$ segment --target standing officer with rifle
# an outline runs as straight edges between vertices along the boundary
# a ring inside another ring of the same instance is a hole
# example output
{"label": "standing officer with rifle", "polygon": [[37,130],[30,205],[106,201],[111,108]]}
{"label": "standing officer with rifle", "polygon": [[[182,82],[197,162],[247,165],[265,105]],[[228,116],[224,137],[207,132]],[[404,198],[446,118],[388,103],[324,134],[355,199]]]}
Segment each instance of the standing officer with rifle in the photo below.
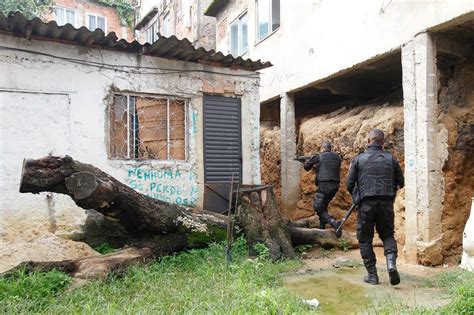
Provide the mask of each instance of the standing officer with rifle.
{"label": "standing officer with rifle", "polygon": [[[297,157],[294,159],[304,163],[304,170],[309,171],[314,167],[316,171],[316,176],[315,181],[317,188],[316,194],[313,203],[313,207],[319,217],[320,223],[320,228],[324,229],[326,223],[329,223],[336,231],[341,223],[340,221],[336,221],[332,216],[330,216],[327,209],[329,204],[336,194],[339,188],[340,178],[341,157],[337,154],[331,152],[332,148],[331,143],[325,142],[322,146],[322,152],[313,156],[303,156]],[[335,233],[338,238],[342,235],[342,231],[340,230]]]}
{"label": "standing officer with rifle", "polygon": [[400,277],[396,267],[397,245],[394,236],[394,217],[393,204],[397,189],[404,187],[404,177],[399,163],[392,154],[382,149],[384,141],[384,133],[378,129],[374,129],[369,133],[367,150],[353,159],[349,171],[347,179],[347,188],[351,195],[357,184],[359,196],[359,207],[357,229],[357,236],[364,265],[369,275],[364,277],[364,281],[370,284],[375,285],[379,283],[376,266],[376,258],[372,245],[375,227],[383,243],[391,286],[400,284]]}

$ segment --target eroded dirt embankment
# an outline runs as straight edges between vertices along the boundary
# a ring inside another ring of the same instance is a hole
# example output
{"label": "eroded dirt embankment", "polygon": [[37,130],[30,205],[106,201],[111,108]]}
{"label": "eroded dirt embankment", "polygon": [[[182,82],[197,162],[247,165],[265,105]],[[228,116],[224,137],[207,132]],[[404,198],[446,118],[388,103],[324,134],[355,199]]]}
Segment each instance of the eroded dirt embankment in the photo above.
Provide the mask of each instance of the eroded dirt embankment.
{"label": "eroded dirt embankment", "polygon": [[439,113],[438,120],[448,130],[448,159],[445,163],[443,169],[445,185],[445,191],[442,215],[442,254],[446,263],[457,263],[462,250],[462,238],[464,227],[470,213],[471,199],[474,195],[474,75],[474,59],[457,65],[452,76],[441,90],[439,94]]}
{"label": "eroded dirt embankment", "polygon": [[[447,142],[448,158],[443,166],[444,182],[444,197],[442,213],[442,234],[437,245],[442,247],[442,258],[438,263],[457,263],[462,248],[462,233],[470,212],[471,198],[474,194],[474,61],[470,60],[456,65],[449,74],[443,73],[440,78],[439,105],[436,115],[439,124],[446,128],[448,136]],[[329,141],[333,143],[335,151],[341,153],[344,158],[341,171],[341,188],[330,205],[330,213],[340,219],[351,204],[351,199],[345,188],[345,181],[350,161],[366,147],[366,138],[369,131],[374,128],[381,128],[386,133],[386,143],[385,148],[394,154],[404,170],[404,117],[401,97],[391,97],[353,107],[344,107],[327,114],[308,115],[300,119],[298,125],[298,153],[307,155],[319,152],[322,142]],[[281,197],[280,174],[280,129],[271,125],[267,126],[263,125],[261,129],[261,149],[262,183],[274,185],[278,201]],[[313,215],[312,202],[315,193],[314,172],[301,172],[301,199],[298,203],[298,207],[287,214],[293,220]],[[395,204],[395,214],[396,237],[400,245],[404,245],[404,212],[405,212],[403,188],[398,194]],[[353,215],[346,224],[348,229],[354,231],[356,216]]]}
{"label": "eroded dirt embankment", "polygon": [[[350,108],[343,107],[331,113],[321,115],[314,117],[305,117],[301,122],[298,139],[298,148],[302,154],[314,154],[320,151],[321,144],[325,141],[333,143],[333,150],[341,154],[343,158],[341,169],[341,184],[340,189],[330,205],[329,210],[334,217],[341,218],[350,206],[351,198],[345,187],[345,182],[350,162],[356,155],[365,150],[367,143],[367,134],[374,128],[378,128],[384,131],[386,136],[385,148],[394,154],[399,161],[403,169],[404,159],[403,126],[403,110],[402,101],[398,98],[389,98],[377,101]],[[315,194],[314,171],[306,172],[302,169],[301,184],[301,199],[298,203],[298,208],[291,213],[294,219],[308,216],[313,214],[312,203]],[[403,191],[400,191],[395,205],[397,230],[403,230],[404,210]],[[347,222],[347,228],[354,230],[356,216],[352,216]],[[398,238],[403,244],[403,233],[397,233]]]}
{"label": "eroded dirt embankment", "polygon": [[260,156],[261,178],[262,184],[273,185],[275,196],[280,207],[281,205],[281,169],[280,162],[281,162],[280,155],[280,128],[269,124],[263,124],[260,128]]}
{"label": "eroded dirt embankment", "polygon": [[[403,109],[402,102],[399,97],[392,97],[384,100],[377,101],[352,108],[341,108],[333,112],[312,117],[308,115],[299,121],[298,148],[299,153],[307,155],[319,152],[321,143],[326,140],[332,143],[335,151],[341,153],[344,158],[341,171],[341,186],[339,191],[330,206],[330,211],[336,218],[341,218],[349,207],[351,203],[351,198],[345,188],[345,180],[350,162],[354,157],[366,148],[366,138],[369,131],[374,128],[381,128],[386,134],[386,148],[396,155],[403,167],[404,146],[403,141]],[[278,201],[281,202],[280,141],[280,128],[272,124],[262,124],[260,131],[260,154],[262,183],[274,185],[275,193]],[[314,176],[314,171],[305,172],[302,167],[301,180],[301,198],[296,209],[291,210],[286,216],[294,220],[313,215],[312,201],[315,193]],[[403,190],[399,192],[395,207],[397,212],[396,219],[397,230],[403,230],[404,224],[404,213]],[[352,216],[347,222],[348,230],[354,230],[356,216]],[[403,243],[404,233],[397,233],[397,239]]]}

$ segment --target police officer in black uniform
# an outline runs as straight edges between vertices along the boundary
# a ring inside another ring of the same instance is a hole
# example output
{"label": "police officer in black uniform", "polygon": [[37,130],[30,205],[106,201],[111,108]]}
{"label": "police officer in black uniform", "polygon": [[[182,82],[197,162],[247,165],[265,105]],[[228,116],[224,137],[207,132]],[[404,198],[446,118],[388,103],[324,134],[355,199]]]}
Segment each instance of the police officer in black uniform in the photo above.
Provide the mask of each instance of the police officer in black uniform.
{"label": "police officer in black uniform", "polygon": [[364,278],[365,282],[375,285],[379,283],[376,266],[376,258],[372,244],[375,227],[384,245],[384,255],[386,256],[387,268],[391,285],[396,285],[400,283],[400,278],[396,267],[397,245],[394,236],[394,217],[393,204],[397,189],[404,187],[404,177],[399,163],[392,154],[382,149],[385,134],[379,129],[374,129],[369,133],[367,150],[359,155],[352,161],[347,178],[347,189],[351,194],[357,184],[360,202],[358,215],[357,234],[361,256],[368,273]]}
{"label": "police officer in black uniform", "polygon": [[[342,223],[330,216],[327,209],[329,204],[336,194],[339,188],[340,178],[341,157],[337,154],[331,152],[332,148],[331,143],[325,142],[322,146],[322,152],[313,156],[304,163],[304,168],[307,172],[314,168],[316,169],[316,176],[315,181],[317,188],[316,194],[313,203],[313,207],[319,217],[321,229],[328,222],[335,230]],[[342,231],[339,231],[336,236],[339,237],[342,235]]]}

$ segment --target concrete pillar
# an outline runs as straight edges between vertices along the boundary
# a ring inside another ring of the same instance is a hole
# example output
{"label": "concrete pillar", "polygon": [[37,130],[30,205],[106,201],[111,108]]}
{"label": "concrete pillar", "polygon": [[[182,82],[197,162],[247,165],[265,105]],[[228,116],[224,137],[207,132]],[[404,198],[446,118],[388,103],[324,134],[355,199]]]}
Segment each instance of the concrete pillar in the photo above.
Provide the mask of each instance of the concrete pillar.
{"label": "concrete pillar", "polygon": [[403,92],[404,98],[404,106],[405,174],[406,183],[405,196],[405,251],[406,259],[410,262],[434,265],[442,263],[441,228],[442,205],[444,197],[444,180],[442,167],[447,157],[447,133],[444,127],[437,122],[437,87],[436,45],[430,33],[421,33],[402,47]]}
{"label": "concrete pillar", "polygon": [[281,129],[280,133],[281,140],[280,144],[281,156],[281,173],[282,203],[283,211],[287,212],[296,208],[296,205],[300,198],[300,162],[292,160],[294,159],[296,152],[295,104],[293,94],[281,94],[280,105],[280,115]]}

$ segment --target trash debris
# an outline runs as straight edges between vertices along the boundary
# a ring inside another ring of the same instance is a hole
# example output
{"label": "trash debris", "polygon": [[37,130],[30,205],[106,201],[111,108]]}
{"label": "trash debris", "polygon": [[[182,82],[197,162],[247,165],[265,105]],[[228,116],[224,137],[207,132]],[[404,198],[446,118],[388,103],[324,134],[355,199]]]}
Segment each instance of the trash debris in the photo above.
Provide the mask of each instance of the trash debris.
{"label": "trash debris", "polygon": [[319,305],[320,304],[318,300],[314,298],[313,299],[307,300],[303,300],[303,302],[313,308],[317,308]]}
{"label": "trash debris", "polygon": [[356,260],[344,257],[342,257],[340,258],[331,265],[335,268],[355,268],[360,266],[362,265],[358,262]]}

